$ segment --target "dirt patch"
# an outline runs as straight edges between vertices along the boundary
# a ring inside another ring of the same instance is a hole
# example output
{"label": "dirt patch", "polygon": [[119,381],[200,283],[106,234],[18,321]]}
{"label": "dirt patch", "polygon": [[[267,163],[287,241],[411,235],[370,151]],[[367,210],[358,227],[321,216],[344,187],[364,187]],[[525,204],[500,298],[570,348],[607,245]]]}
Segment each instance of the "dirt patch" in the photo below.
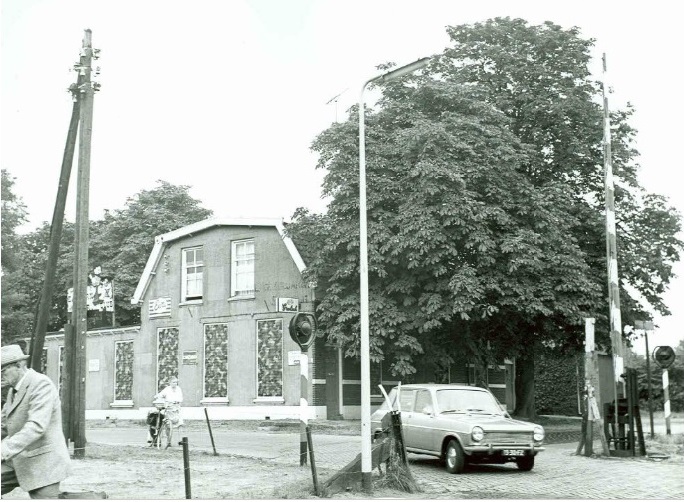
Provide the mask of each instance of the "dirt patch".
{"label": "dirt patch", "polygon": [[[72,474],[61,485],[61,490],[70,492],[105,491],[111,499],[125,500],[184,499],[186,495],[182,451],[178,448],[168,450],[126,446],[114,446],[89,443],[86,459],[72,460]],[[191,496],[195,499],[316,499],[310,466],[295,466],[258,459],[198,452],[190,455]],[[373,489],[372,498],[411,499],[435,498],[434,494],[415,493],[409,494],[380,485]],[[335,494],[332,498],[367,499],[368,494],[356,490]],[[29,499],[28,493],[19,488],[2,497],[9,500]],[[321,485],[333,472],[326,469],[318,470]]]}
{"label": "dirt patch", "polygon": [[[184,465],[181,448],[162,450],[140,447],[100,445],[88,443],[87,458],[72,461],[72,474],[61,484],[62,491],[104,491],[113,499],[185,499]],[[197,452],[190,455],[191,498],[206,499],[234,499],[313,498],[313,485],[310,467],[289,466],[258,459],[249,459],[225,455],[215,456],[209,453]],[[28,493],[16,488],[12,493],[5,495],[3,499],[28,499]],[[325,471],[320,475],[330,475]]]}

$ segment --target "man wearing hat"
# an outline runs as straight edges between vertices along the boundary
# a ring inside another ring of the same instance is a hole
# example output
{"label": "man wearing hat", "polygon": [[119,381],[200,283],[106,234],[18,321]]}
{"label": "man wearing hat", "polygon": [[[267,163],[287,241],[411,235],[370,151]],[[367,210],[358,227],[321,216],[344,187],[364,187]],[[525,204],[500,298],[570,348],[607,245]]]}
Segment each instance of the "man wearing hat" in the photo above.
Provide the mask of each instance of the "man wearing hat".
{"label": "man wearing hat", "polygon": [[60,482],[68,476],[70,459],[62,429],[61,405],[57,389],[48,377],[26,367],[26,360],[30,357],[23,353],[19,345],[9,345],[1,347],[1,372],[2,384],[11,386],[6,402],[2,410],[2,438],[1,451],[2,469],[1,490],[2,496],[17,487],[26,490],[31,498],[58,498]]}

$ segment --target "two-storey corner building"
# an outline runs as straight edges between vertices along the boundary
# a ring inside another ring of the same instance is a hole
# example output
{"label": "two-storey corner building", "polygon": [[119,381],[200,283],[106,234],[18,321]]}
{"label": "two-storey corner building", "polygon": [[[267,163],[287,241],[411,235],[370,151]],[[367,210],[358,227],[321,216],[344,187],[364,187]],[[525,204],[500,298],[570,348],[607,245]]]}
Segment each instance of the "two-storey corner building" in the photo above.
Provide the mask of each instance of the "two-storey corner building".
{"label": "two-storey corner building", "polygon": [[[304,262],[292,240],[285,235],[282,221],[270,219],[207,219],[158,236],[131,301],[141,307],[141,326],[102,328],[87,333],[86,419],[144,419],[154,396],[175,375],[184,394],[183,417],[203,421],[205,407],[213,420],[232,419],[299,418],[301,389],[300,348],[289,336],[288,324],[296,312],[314,312],[316,294],[314,287],[303,280]],[[360,361],[345,357],[343,349],[329,345],[324,338],[319,338],[309,350],[307,410],[309,418],[360,419]],[[511,410],[514,406],[514,360],[479,370],[464,353],[447,368],[438,367],[428,361],[416,360],[418,373],[404,378],[402,383],[438,382],[487,385]],[[43,355],[43,371],[61,387],[64,373],[64,333],[48,334]],[[384,401],[377,384],[388,390],[400,382],[389,370],[389,363],[371,364],[371,401],[374,408]]]}
{"label": "two-storey corner building", "polygon": [[[140,333],[132,342],[130,349],[135,360],[132,407],[150,406],[152,396],[167,383],[170,376],[178,376],[184,395],[184,417],[203,418],[203,407],[210,407],[212,419],[233,419],[296,418],[300,416],[300,387],[299,346],[289,337],[288,324],[295,312],[314,310],[314,289],[302,279],[304,263],[293,242],[285,235],[282,222],[275,220],[247,219],[207,219],[158,236],[131,302],[142,306]],[[325,416],[325,408],[311,406],[310,418]],[[310,368],[315,367],[317,345],[309,349]],[[313,395],[313,383],[310,376],[309,396]],[[113,406],[125,407],[129,404],[124,400]]]}

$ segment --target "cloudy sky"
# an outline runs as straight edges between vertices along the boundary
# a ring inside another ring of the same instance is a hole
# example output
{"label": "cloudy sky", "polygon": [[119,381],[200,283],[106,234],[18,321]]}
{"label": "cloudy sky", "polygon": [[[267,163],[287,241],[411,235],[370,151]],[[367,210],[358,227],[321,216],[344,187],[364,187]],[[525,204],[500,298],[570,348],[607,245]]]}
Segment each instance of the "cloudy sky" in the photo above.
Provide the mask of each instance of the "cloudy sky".
{"label": "cloudy sky", "polygon": [[[99,81],[103,88],[95,97],[91,166],[91,218],[100,218],[104,209],[122,209],[127,197],[155,186],[156,179],[191,186],[191,193],[218,216],[289,217],[299,205],[321,212],[326,206],[319,193],[323,174],[315,169],[316,158],[309,149],[312,140],[357,101],[361,82],[376,74],[375,65],[389,61],[402,65],[424,56],[441,52],[448,43],[445,27],[501,16],[521,17],[534,24],[550,20],[566,28],[578,25],[585,37],[597,39],[593,68],[599,75],[601,54],[606,52],[613,94],[610,98],[612,109],[631,102],[638,110],[632,124],[639,130],[638,147],[641,153],[641,183],[649,190],[666,196],[684,214],[684,194],[679,153],[684,105],[681,96],[681,25],[673,2],[597,2],[467,1],[209,0],[185,1],[3,0],[1,4],[1,83],[0,164],[16,178],[16,191],[28,207],[30,219],[25,231],[51,220],[65,138],[72,104],[67,88],[77,78],[71,68],[77,60],[84,29],[92,28],[93,46],[101,50]],[[650,345],[677,344],[684,336],[684,266],[677,266],[678,277],[666,297],[674,316],[655,320],[660,327],[651,337]],[[72,183],[66,218],[73,220],[75,187]]]}

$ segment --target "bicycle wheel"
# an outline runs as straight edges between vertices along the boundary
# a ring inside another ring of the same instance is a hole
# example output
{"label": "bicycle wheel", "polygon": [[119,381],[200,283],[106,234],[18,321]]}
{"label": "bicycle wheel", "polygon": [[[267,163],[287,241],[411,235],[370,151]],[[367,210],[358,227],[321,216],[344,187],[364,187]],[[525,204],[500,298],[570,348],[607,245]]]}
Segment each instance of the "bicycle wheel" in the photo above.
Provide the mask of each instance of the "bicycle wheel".
{"label": "bicycle wheel", "polygon": [[173,428],[171,425],[170,420],[166,419],[162,428],[164,432],[165,448],[169,448],[172,444],[173,432]]}
{"label": "bicycle wheel", "polygon": [[159,428],[156,440],[156,444],[155,444],[158,449],[162,448],[162,446],[166,444],[168,436],[168,432],[166,428],[165,423],[162,423]]}

